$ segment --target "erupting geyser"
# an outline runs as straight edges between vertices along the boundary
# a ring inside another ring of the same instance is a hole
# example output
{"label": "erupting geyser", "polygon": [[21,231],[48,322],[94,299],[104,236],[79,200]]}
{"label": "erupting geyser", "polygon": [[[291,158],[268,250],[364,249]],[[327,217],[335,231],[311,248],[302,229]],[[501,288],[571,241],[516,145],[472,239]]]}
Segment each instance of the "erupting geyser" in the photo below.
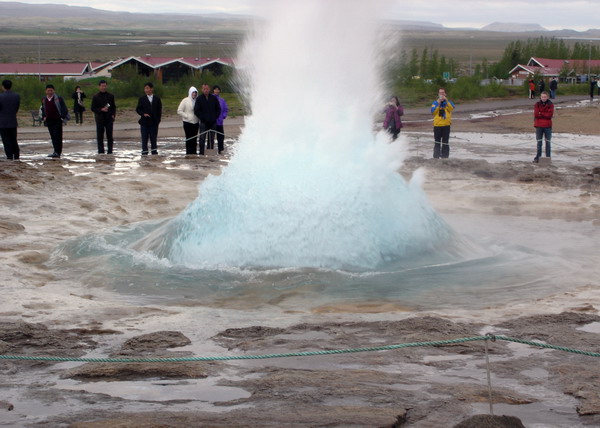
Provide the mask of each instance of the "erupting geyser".
{"label": "erupting geyser", "polygon": [[246,76],[243,89],[251,110],[231,161],[220,176],[210,176],[201,184],[198,198],[159,232],[136,246],[138,250],[149,251],[173,264],[206,269],[225,267],[307,267],[358,270],[367,270],[432,249],[449,239],[450,232],[428,203],[415,177],[408,184],[397,172],[401,162],[401,143],[390,144],[387,135],[373,133],[373,113],[382,108],[376,32],[382,3],[341,0],[270,2],[264,26],[249,39],[239,56],[238,64]]}

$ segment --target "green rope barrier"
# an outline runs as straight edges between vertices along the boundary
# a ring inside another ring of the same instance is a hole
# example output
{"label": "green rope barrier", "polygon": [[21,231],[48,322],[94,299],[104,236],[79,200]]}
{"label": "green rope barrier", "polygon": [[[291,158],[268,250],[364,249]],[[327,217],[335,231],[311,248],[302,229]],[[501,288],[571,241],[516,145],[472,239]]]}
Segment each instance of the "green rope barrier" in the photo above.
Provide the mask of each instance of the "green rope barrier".
{"label": "green rope barrier", "polygon": [[559,346],[537,342],[524,340],[520,339],[503,336],[493,336],[487,336],[492,339],[501,340],[524,344],[541,348],[557,350],[565,352],[573,353],[586,356],[596,357],[600,357],[600,353],[596,352],[592,352],[574,349],[566,347]]}
{"label": "green rope barrier", "polygon": [[364,352],[370,352],[390,350],[413,347],[428,346],[440,346],[465,342],[485,340],[490,338],[486,336],[477,336],[475,337],[438,341],[420,342],[372,347],[368,347],[334,350],[313,351],[273,354],[229,356],[199,357],[163,358],[81,358],[30,356],[14,356],[0,355],[0,360],[4,359],[42,361],[52,361],[93,362],[127,363],[138,362],[179,362],[202,361],[250,360],[295,357],[342,354]]}
{"label": "green rope barrier", "polygon": [[165,358],[89,358],[34,356],[24,356],[0,355],[0,360],[50,361],[65,362],[123,363],[162,363],[208,361],[249,360],[295,357],[317,356],[393,350],[406,348],[440,346],[478,341],[492,341],[501,340],[524,344],[537,347],[562,351],[587,356],[600,357],[600,353],[584,351],[570,348],[513,338],[505,336],[497,336],[489,335],[437,341],[418,342],[372,347],[367,347],[333,350],[298,352],[256,355],[197,357]]}

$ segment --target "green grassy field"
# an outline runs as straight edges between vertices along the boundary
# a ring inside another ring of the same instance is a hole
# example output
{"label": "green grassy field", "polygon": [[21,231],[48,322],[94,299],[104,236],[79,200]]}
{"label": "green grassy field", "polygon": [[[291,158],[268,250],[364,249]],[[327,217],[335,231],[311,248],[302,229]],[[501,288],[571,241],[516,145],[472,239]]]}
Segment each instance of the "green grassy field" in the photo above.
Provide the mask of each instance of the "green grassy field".
{"label": "green grassy field", "polygon": [[[213,58],[234,56],[244,36],[242,32],[228,31],[207,33],[186,31],[177,32],[173,31],[121,30],[98,30],[92,31],[68,29],[60,29],[49,33],[45,31],[23,30],[15,29],[9,32],[5,27],[0,33],[0,61],[5,62],[81,62],[93,61],[102,62],[132,56],[143,56],[147,54],[158,57],[200,56]],[[167,42],[184,42],[188,45],[166,45]]]}
{"label": "green grassy field", "polygon": [[[223,21],[219,24],[177,25],[177,22],[162,22],[151,29],[132,26],[115,27],[116,23],[106,24],[83,21],[76,23],[58,20],[52,27],[47,21],[44,25],[25,22],[21,19],[0,28],[0,62],[37,62],[39,58],[43,62],[66,61],[106,61],[121,57],[149,55],[156,56],[171,56],[234,57],[246,34],[249,25],[243,20]],[[540,34],[484,32],[449,30],[440,31],[418,30],[393,32],[397,44],[395,49],[409,51],[415,48],[420,52],[426,48],[430,51],[436,49],[440,54],[464,63],[472,61],[481,62],[484,58],[492,62],[499,59],[508,43],[517,39],[537,38]],[[184,42],[188,45],[166,45],[167,42]]]}

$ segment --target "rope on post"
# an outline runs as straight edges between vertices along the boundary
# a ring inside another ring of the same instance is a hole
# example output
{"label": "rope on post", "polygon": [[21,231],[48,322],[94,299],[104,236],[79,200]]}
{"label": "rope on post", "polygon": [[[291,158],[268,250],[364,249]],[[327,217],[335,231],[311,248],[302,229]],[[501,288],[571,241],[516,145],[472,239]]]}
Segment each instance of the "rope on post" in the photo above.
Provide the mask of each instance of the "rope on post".
{"label": "rope on post", "polygon": [[367,347],[333,350],[282,353],[276,354],[220,356],[182,357],[178,358],[87,358],[65,357],[0,355],[0,360],[52,361],[67,362],[135,363],[142,363],[146,362],[157,363],[189,362],[198,361],[256,360],[278,358],[316,356],[383,351],[417,347],[432,347],[478,341],[501,340],[524,344],[536,347],[556,350],[594,357],[600,357],[600,353],[586,351],[503,336],[484,335],[486,336],[478,336],[436,341],[417,342],[373,347]]}
{"label": "rope on post", "polygon": [[210,130],[209,128],[209,130],[199,133],[195,136],[186,139],[183,141],[187,141],[191,140],[195,138],[199,138],[201,136],[210,132],[212,132],[216,134],[222,135],[225,137],[234,139],[233,138],[235,137],[230,136],[215,130]]}
{"label": "rope on post", "polygon": [[[485,351],[486,369],[487,375],[488,393],[489,407],[490,411],[490,415],[494,416],[493,407],[493,398],[492,394],[491,375],[491,371],[489,361],[489,350],[488,346],[489,340],[485,340]],[[485,335],[490,338],[491,341],[495,341],[495,337],[489,333]]]}

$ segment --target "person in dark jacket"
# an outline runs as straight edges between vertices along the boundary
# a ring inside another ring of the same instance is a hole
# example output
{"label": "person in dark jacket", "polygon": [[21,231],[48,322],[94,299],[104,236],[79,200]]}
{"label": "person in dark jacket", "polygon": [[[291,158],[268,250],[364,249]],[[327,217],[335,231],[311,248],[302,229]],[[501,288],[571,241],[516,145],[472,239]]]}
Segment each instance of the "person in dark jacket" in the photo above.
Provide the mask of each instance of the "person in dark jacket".
{"label": "person in dark jacket", "polygon": [[158,155],[157,146],[157,138],[159,125],[161,120],[162,110],[162,103],[160,98],[153,93],[153,85],[151,82],[147,82],[144,86],[145,95],[139,98],[136,111],[140,117],[138,123],[140,124],[142,148],[141,155],[148,155],[148,139],[150,139],[151,147],[151,155]]}
{"label": "person in dark jacket", "polygon": [[595,78],[591,78],[590,81],[590,92],[589,90],[590,98],[590,103],[593,102],[594,97],[594,93],[597,86],[597,83]]}
{"label": "person in dark jacket", "polygon": [[544,91],[540,96],[540,101],[537,102],[534,107],[534,126],[536,130],[537,149],[537,153],[533,163],[537,163],[542,155],[542,146],[543,138],[545,138],[545,153],[546,157],[551,157],[552,122],[552,119],[554,111],[554,105],[549,99],[548,93]]}
{"label": "person in dark jacket", "polygon": [[46,86],[46,96],[42,98],[41,107],[42,112],[41,116],[44,123],[48,128],[54,150],[54,152],[47,156],[53,158],[60,158],[62,153],[63,141],[63,123],[70,118],[69,115],[68,109],[63,98],[55,93],[55,88],[51,83]]}
{"label": "person in dark jacket", "polygon": [[550,88],[550,99],[555,99],[558,86],[558,80],[555,76],[550,82],[549,86]]}
{"label": "person in dark jacket", "polygon": [[20,158],[20,151],[17,140],[17,115],[20,105],[20,96],[11,90],[13,83],[9,80],[3,80],[2,85],[3,91],[0,95],[0,135],[4,146],[5,154],[7,159],[16,160]]}
{"label": "person in dark jacket", "polygon": [[202,86],[202,94],[197,99],[195,104],[194,111],[200,122],[200,142],[200,155],[204,155],[205,148],[206,134],[209,134],[208,150],[214,148],[214,139],[216,128],[216,124],[221,112],[220,104],[218,98],[210,93],[210,86],[205,83]]}
{"label": "person in dark jacket", "polygon": [[100,80],[99,85],[99,92],[92,97],[91,109],[95,116],[96,126],[98,153],[105,153],[104,146],[104,134],[106,130],[107,146],[107,154],[112,154],[113,150],[113,125],[116,115],[116,108],[115,99],[113,95],[107,91],[107,82],[104,80]]}
{"label": "person in dark jacket", "polygon": [[538,92],[541,94],[544,90],[545,92],[545,82],[542,77],[538,83]]}
{"label": "person in dark jacket", "polygon": [[390,101],[387,105],[385,111],[385,118],[383,124],[383,128],[389,132],[392,136],[392,140],[395,141],[399,134],[403,125],[401,121],[401,117],[404,113],[403,108],[396,96],[392,96]]}
{"label": "person in dark jacket", "polygon": [[74,100],[74,105],[73,109],[75,116],[76,124],[83,124],[83,113],[85,110],[84,102],[83,101],[86,97],[85,93],[82,91],[80,86],[76,86],[75,91],[72,95],[72,99]]}

